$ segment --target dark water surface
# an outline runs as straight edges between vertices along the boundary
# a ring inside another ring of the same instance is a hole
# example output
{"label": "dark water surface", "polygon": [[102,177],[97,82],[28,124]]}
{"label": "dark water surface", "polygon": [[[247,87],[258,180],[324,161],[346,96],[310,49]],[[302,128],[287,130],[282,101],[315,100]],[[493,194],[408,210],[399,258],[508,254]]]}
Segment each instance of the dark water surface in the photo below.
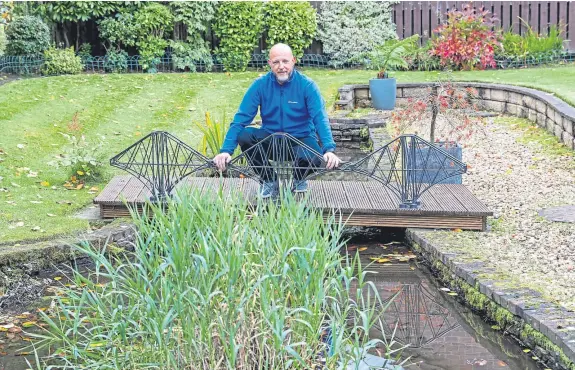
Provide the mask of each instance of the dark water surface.
{"label": "dark water surface", "polygon": [[[373,281],[383,301],[388,301],[395,296],[383,315],[386,326],[385,331],[390,335],[395,328],[395,340],[409,346],[403,353],[403,358],[410,357],[404,367],[411,369],[444,369],[448,370],[479,369],[485,370],[538,369],[538,365],[531,359],[531,355],[524,352],[518,344],[500,331],[494,329],[468,308],[457,302],[455,294],[430,279],[430,270],[416,262],[415,256],[403,242],[402,231],[384,232],[370,240],[351,240],[347,245],[348,253],[359,253],[363,266],[371,265],[365,269],[373,272],[368,275],[368,280]],[[372,334],[376,336],[381,335],[381,330],[377,329]]]}

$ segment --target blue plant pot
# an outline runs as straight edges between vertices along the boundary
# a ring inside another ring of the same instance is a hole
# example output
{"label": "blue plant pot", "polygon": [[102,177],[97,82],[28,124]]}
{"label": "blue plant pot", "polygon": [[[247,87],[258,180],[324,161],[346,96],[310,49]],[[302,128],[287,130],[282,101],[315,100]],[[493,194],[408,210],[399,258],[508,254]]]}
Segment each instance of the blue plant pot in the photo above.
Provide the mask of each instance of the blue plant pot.
{"label": "blue plant pot", "polygon": [[375,109],[382,110],[392,110],[395,108],[396,96],[396,78],[376,79],[370,79],[369,83],[371,96],[372,104]]}
{"label": "blue plant pot", "polygon": [[[417,148],[415,152],[416,158],[416,163],[421,163],[427,159],[426,167],[427,171],[419,172],[416,176],[416,183],[428,182],[426,179],[440,178],[438,177],[443,175],[439,173],[442,163],[441,161],[433,156],[426,157],[429,155],[429,147],[425,147],[421,148]],[[458,143],[452,142],[436,142],[435,145],[460,161],[462,161],[462,148]],[[458,173],[458,175],[450,177],[438,182],[440,184],[462,184],[462,175]],[[450,165],[449,161],[447,161],[446,166]]]}

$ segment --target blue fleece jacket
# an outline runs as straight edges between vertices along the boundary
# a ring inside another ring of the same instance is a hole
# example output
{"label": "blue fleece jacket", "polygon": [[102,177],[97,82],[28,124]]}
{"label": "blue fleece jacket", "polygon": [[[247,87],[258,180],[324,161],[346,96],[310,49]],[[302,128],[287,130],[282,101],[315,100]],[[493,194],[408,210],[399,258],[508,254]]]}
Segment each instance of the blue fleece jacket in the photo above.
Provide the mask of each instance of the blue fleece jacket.
{"label": "blue fleece jacket", "polygon": [[252,122],[258,111],[259,106],[262,121],[262,128],[270,133],[281,132],[288,133],[297,138],[301,138],[317,134],[321,142],[324,152],[333,151],[335,147],[324,102],[316,84],[310,79],[294,69],[289,79],[281,85],[277,82],[275,75],[271,72],[255,80],[244,95],[243,99],[226,135],[221,151],[232,154],[236,147],[239,133]]}

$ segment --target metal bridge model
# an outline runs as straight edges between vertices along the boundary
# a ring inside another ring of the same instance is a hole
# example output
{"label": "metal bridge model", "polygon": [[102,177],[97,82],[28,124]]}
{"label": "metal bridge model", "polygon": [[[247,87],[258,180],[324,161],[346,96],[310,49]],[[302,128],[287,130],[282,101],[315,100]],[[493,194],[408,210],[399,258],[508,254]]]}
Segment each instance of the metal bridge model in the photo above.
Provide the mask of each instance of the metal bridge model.
{"label": "metal bridge model", "polygon": [[[486,216],[493,214],[461,184],[440,184],[443,180],[466,172],[466,165],[443,150],[415,135],[402,135],[355,161],[342,163],[337,169],[328,170],[322,155],[296,138],[286,133],[272,134],[231,160],[221,179],[212,160],[167,132],[155,131],[141,139],[111,159],[110,164],[128,172],[133,176],[116,176],[94,201],[100,208],[103,217],[115,217],[128,214],[124,201],[137,205],[143,204],[146,200],[159,201],[169,196],[179,183],[199,187],[204,191],[215,191],[221,186],[230,191],[237,188],[250,200],[257,195],[258,184],[264,181],[276,180],[288,189],[293,180],[311,180],[307,197],[313,206],[327,210],[341,212],[349,217],[348,224],[382,226],[453,227],[484,230]],[[357,181],[329,181],[320,179],[329,173],[350,173]]]}

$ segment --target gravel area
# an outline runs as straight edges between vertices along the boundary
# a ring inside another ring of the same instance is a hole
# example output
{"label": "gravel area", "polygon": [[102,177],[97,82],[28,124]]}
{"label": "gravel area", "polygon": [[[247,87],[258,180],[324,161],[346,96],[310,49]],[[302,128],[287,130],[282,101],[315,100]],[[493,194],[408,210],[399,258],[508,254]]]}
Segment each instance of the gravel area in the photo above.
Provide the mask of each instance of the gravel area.
{"label": "gravel area", "polygon": [[[470,167],[468,174],[463,176],[463,183],[494,212],[494,218],[488,218],[489,231],[484,233],[470,232],[437,231],[427,234],[432,242],[438,243],[441,250],[447,252],[456,252],[459,258],[467,260],[480,260],[496,271],[485,278],[499,282],[506,281],[507,286],[528,287],[542,293],[545,298],[571,309],[575,309],[575,223],[550,222],[537,214],[543,208],[566,205],[575,205],[575,157],[558,153],[540,140],[523,140],[528,129],[532,133],[535,127],[525,128],[526,121],[513,117],[490,118],[485,128],[485,135],[480,134],[473,137],[463,151],[463,159]],[[535,129],[542,134],[545,130]]]}

